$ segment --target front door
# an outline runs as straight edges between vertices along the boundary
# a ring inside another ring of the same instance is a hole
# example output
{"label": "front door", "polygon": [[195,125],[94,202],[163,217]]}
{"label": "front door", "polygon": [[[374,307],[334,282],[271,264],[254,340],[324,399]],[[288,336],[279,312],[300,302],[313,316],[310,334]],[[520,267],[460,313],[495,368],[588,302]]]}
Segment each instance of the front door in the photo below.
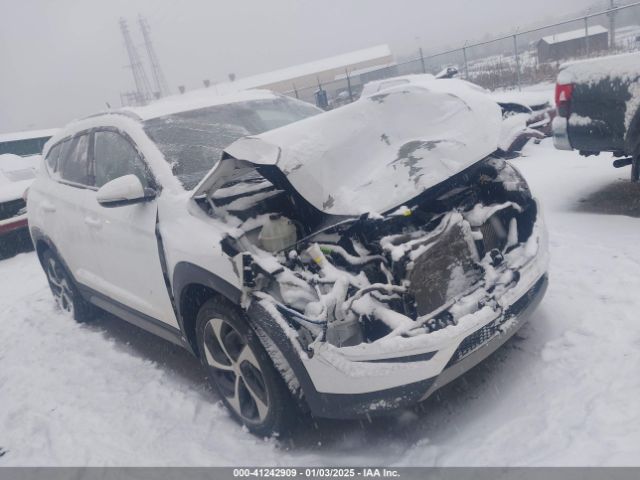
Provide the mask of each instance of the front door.
{"label": "front door", "polygon": [[[95,253],[101,264],[100,274],[101,292],[117,302],[174,327],[178,326],[165,282],[161,266],[159,250],[156,234],[157,202],[153,200],[139,203],[114,207],[105,207],[97,204],[92,213],[97,221]],[[95,183],[97,189],[115,178],[134,173],[141,181],[144,187],[158,188],[142,157],[131,141],[120,133],[113,130],[94,131],[93,156]]]}

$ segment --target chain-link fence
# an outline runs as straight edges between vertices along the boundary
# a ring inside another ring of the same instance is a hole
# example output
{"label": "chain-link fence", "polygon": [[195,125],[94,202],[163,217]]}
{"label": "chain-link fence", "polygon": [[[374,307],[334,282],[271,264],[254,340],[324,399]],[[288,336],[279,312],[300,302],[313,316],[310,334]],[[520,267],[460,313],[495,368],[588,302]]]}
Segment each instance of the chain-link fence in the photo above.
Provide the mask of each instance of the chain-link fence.
{"label": "chain-link fence", "polygon": [[463,45],[459,48],[431,54],[424,54],[420,48],[418,57],[382,68],[346,72],[343,76],[337,77],[334,81],[321,83],[313,87],[298,89],[293,84],[290,91],[284,93],[315,104],[323,104],[322,99],[326,96],[326,108],[334,108],[353,101],[359,97],[363,87],[368,82],[401,75],[427,73],[435,74],[450,66],[456,67],[460,76],[490,90],[517,88],[542,82],[554,82],[561,64],[566,61],[640,50],[640,2],[615,7],[611,1],[610,8],[581,17],[521,32],[517,31],[510,35],[486,41]]}

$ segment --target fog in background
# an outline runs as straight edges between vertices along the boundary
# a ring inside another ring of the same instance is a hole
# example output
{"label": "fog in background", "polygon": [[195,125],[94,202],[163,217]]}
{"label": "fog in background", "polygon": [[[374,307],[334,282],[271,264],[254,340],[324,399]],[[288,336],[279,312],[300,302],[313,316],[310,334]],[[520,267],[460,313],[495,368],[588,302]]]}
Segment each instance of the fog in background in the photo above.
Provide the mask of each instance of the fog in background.
{"label": "fog in background", "polygon": [[118,22],[120,16],[126,17],[141,58],[146,62],[137,20],[138,13],[147,18],[156,51],[172,92],[177,92],[177,85],[185,85],[188,90],[201,87],[203,78],[213,82],[226,81],[232,71],[238,78],[388,42],[395,55],[405,56],[417,51],[419,44],[427,52],[513,31],[518,27],[524,28],[566,18],[591,6],[603,10],[608,2],[588,0],[208,0],[0,0],[0,132],[61,126],[73,119],[104,109],[107,101],[114,107],[120,106],[120,92],[133,91],[133,82]]}

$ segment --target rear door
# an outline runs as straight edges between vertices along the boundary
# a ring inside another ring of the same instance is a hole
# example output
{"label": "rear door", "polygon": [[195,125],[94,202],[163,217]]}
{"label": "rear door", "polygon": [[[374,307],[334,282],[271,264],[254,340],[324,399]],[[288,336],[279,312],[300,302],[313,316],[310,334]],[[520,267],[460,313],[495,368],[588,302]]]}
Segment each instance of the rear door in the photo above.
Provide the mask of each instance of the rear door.
{"label": "rear door", "polygon": [[[101,264],[100,273],[100,291],[111,299],[148,316],[173,326],[178,326],[162,271],[156,234],[157,204],[155,200],[114,207],[104,207],[92,201],[92,215],[98,226],[95,233],[95,250]],[[160,188],[146,164],[142,154],[129,137],[114,129],[102,129],[94,132],[93,155],[93,169],[95,176],[95,185],[99,188],[111,180],[130,174],[137,175],[144,187],[153,188],[160,193]]]}
{"label": "rear door", "polygon": [[57,157],[52,157],[50,161],[55,161],[55,165],[46,167],[54,169],[50,172],[53,181],[48,186],[47,195],[39,205],[45,224],[45,231],[52,240],[77,281],[96,289],[95,274],[100,267],[94,247],[95,237],[95,228],[92,222],[91,208],[96,206],[96,189],[90,169],[90,159],[89,155],[92,138],[90,132],[80,132],[61,144]]}

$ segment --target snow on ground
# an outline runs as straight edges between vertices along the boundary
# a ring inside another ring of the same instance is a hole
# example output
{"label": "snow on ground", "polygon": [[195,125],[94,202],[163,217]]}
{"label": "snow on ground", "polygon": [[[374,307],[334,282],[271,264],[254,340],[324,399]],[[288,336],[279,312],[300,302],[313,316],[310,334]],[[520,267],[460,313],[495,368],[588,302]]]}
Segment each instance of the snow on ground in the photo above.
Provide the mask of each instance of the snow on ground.
{"label": "snow on ground", "polygon": [[520,168],[543,203],[550,232],[551,263],[550,285],[546,298],[521,332],[488,360],[415,409],[370,422],[319,421],[296,433],[289,443],[254,438],[235,424],[205,385],[203,371],[195,361],[177,348],[105,314],[89,325],[78,325],[57,312],[33,252],[0,261],[0,465],[208,465],[317,464],[384,465],[640,465],[640,330],[638,320],[640,316],[640,218],[618,215],[623,213],[640,217],[640,189],[627,182],[628,169],[614,170],[608,157],[580,158],[576,153],[555,151],[548,139],[540,144],[526,146],[523,157],[512,161]]}

